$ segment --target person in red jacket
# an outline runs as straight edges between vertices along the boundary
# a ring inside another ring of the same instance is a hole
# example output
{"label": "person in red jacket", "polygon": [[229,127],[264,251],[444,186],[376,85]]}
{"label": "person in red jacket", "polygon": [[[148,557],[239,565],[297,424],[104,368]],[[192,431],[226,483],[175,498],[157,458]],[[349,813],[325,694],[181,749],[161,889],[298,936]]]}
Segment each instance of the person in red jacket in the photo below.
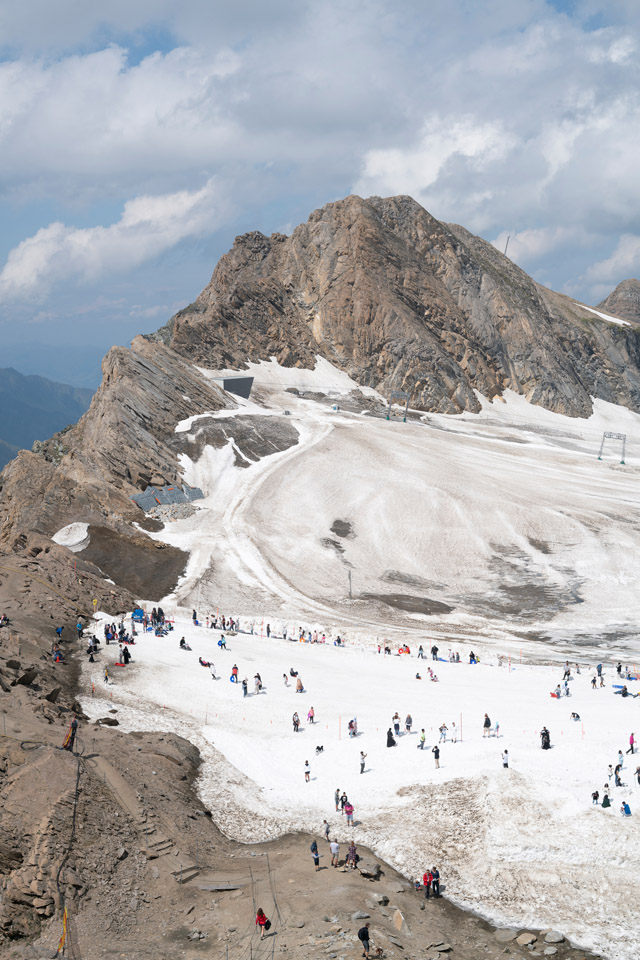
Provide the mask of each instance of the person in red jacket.
{"label": "person in red jacket", "polygon": [[260,906],[257,911],[255,924],[260,927],[260,938],[263,939],[265,934],[265,930],[268,930],[271,924]]}
{"label": "person in red jacket", "polygon": [[431,871],[427,870],[423,876],[423,881],[425,899],[430,897],[431,885],[433,880],[433,876]]}

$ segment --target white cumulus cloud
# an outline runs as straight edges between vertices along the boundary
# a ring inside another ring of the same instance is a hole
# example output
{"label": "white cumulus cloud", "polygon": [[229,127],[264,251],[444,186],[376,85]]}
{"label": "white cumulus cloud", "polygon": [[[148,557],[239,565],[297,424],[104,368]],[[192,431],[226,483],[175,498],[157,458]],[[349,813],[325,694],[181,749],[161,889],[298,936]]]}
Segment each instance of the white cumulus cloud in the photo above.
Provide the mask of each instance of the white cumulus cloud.
{"label": "white cumulus cloud", "polygon": [[10,253],[0,275],[0,299],[37,298],[47,293],[54,284],[76,278],[86,282],[94,281],[103,276],[128,271],[153,258],[187,238],[205,236],[220,226],[228,207],[215,181],[212,177],[201,189],[154,196],[140,196],[126,202],[120,219],[112,225],[83,228],[70,227],[60,222],[49,224],[18,244]]}

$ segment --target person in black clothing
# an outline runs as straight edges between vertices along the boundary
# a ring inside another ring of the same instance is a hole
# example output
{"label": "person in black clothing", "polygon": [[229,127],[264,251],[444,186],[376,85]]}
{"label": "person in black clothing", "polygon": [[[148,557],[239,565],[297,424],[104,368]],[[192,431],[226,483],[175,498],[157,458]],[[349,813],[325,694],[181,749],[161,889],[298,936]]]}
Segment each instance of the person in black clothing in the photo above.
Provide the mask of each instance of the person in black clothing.
{"label": "person in black clothing", "polygon": [[396,741],[394,738],[393,733],[390,727],[387,732],[387,740],[386,747],[393,747],[396,745]]}
{"label": "person in black clothing", "polygon": [[432,885],[433,893],[434,897],[440,897],[440,875],[438,869],[434,866],[432,869]]}
{"label": "person in black clothing", "polygon": [[129,650],[127,646],[125,646],[123,650],[122,658],[125,665],[128,665],[130,661],[131,657]]}
{"label": "person in black clothing", "polygon": [[437,662],[438,656],[438,650],[439,648],[434,644],[431,649],[432,659]]}
{"label": "person in black clothing", "polygon": [[367,923],[359,930],[357,935],[362,944],[363,948],[363,957],[369,958],[369,923]]}
{"label": "person in black clothing", "polygon": [[547,728],[543,727],[540,734],[541,738],[541,746],[544,751],[550,749],[550,734]]}
{"label": "person in black clothing", "polygon": [[63,748],[71,752],[73,749],[77,731],[78,725],[78,721],[75,714],[71,722],[69,734],[67,742]]}

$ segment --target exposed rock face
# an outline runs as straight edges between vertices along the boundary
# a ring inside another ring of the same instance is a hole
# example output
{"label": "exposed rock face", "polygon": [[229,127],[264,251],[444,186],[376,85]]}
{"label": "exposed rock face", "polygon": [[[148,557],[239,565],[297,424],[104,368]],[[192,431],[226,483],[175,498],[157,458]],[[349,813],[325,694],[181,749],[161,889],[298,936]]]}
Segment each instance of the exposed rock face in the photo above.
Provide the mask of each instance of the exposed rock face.
{"label": "exposed rock face", "polygon": [[576,417],[591,413],[591,395],[640,409],[640,336],[637,327],[619,327],[601,320],[570,299],[545,290],[489,244],[458,226],[440,223],[409,197],[362,199],[352,196],[314,212],[290,237],[252,233],[237,238],[231,251],[221,259],[206,290],[151,338],[170,344],[179,353],[208,367],[243,369],[244,361],[276,357],[283,365],[313,366],[317,353],[348,372],[357,382],[386,391],[392,388],[409,390],[415,407],[448,413],[479,409],[475,390],[490,398],[509,388],[546,407]]}
{"label": "exposed rock face", "polygon": [[640,282],[636,279],[628,279],[621,282],[602,302],[598,304],[598,308],[617,317],[633,322],[640,323]]}
{"label": "exposed rock face", "polygon": [[130,349],[115,346],[103,360],[103,381],[87,412],[75,426],[39,445],[37,452],[21,451],[0,476],[0,542],[13,551],[22,551],[43,537],[50,538],[59,528],[77,520],[89,524],[90,545],[81,557],[92,562],[118,583],[125,579],[135,592],[144,596],[146,558],[150,577],[156,564],[151,557],[160,549],[164,550],[162,566],[169,571],[168,590],[184,567],[187,556],[174,548],[152,542],[132,528],[132,522],[144,522],[144,516],[130,497],[149,483],[172,483],[179,479],[178,453],[188,447],[188,434],[175,434],[176,423],[190,416],[215,411],[234,404],[230,397],[172,350],[138,336]]}

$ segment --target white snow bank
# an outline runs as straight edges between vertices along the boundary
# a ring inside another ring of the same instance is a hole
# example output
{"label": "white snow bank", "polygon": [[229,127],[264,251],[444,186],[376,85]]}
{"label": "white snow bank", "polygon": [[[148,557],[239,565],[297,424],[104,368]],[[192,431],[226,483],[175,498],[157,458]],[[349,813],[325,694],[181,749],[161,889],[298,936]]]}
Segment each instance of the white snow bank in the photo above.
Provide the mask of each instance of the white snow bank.
{"label": "white snow bank", "polygon": [[[324,817],[341,843],[354,838],[412,878],[434,863],[439,865],[448,896],[501,924],[557,928],[575,941],[604,952],[611,960],[635,960],[640,918],[634,906],[640,877],[640,836],[634,824],[640,814],[640,792],[634,774],[638,758],[626,756],[621,789],[611,783],[612,809],[591,805],[591,793],[608,782],[607,765],[617,763],[617,750],[626,748],[637,717],[635,700],[613,695],[614,671],[605,665],[606,688],[591,689],[592,667],[571,679],[572,697],[554,701],[549,694],[562,677],[561,665],[547,666],[470,664],[464,654],[462,664],[417,659],[417,637],[410,657],[385,657],[370,650],[344,649],[243,635],[227,637],[228,651],[217,648],[219,633],[180,619],[169,637],[141,636],[133,650],[135,665],[120,672],[108,689],[99,682],[103,664],[87,667],[86,684],[94,680],[97,696],[112,697],[121,723],[133,729],[171,729],[193,740],[204,753],[200,792],[224,833],[248,843],[303,829],[319,834]],[[348,831],[332,803],[335,788],[344,789],[356,807],[356,827]],[[386,749],[386,731],[395,712],[413,718],[412,733],[400,736],[396,749]],[[440,769],[436,770],[431,750],[442,722],[448,726],[448,741],[441,746]],[[250,697],[228,681],[233,663],[249,681]],[[500,739],[482,737],[484,712],[500,724]],[[297,694],[292,679],[286,687],[282,679],[292,666],[300,673],[306,693]],[[550,728],[553,750],[541,751],[539,735],[542,724]],[[86,711],[98,717],[104,707],[89,696],[82,702]],[[624,821],[618,812],[622,798],[630,801],[633,817]],[[255,671],[261,672],[265,693],[253,695]],[[218,681],[198,663],[198,656],[215,664]],[[357,716],[360,736],[348,738],[347,723]],[[294,735],[291,720],[294,709],[302,721],[301,731]],[[416,750],[420,729],[425,728],[427,749]],[[509,769],[502,769],[501,753],[506,748],[511,756]],[[366,774],[359,774],[359,751],[366,753]],[[183,634],[193,650],[181,652],[177,643]],[[311,783],[304,783],[304,760],[311,764]],[[434,668],[440,682],[429,683],[427,667]],[[314,706],[316,723],[307,722],[309,707]],[[420,638],[429,658],[430,638]],[[450,742],[455,723],[459,743]]]}
{"label": "white snow bank", "polygon": [[200,368],[202,373],[209,378],[216,378],[243,375],[254,377],[254,386],[280,390],[292,388],[313,392],[336,393],[348,393],[356,389],[368,396],[377,396],[376,390],[360,386],[345,372],[336,367],[323,357],[316,355],[316,366],[312,369],[281,366],[274,356],[268,361],[248,362],[246,370],[220,370],[214,371]]}
{"label": "white snow bank", "polygon": [[88,535],[88,523],[74,522],[58,530],[51,539],[56,543],[66,547],[73,552],[79,552],[84,549],[89,545],[90,539]]}
{"label": "white snow bank", "polygon": [[584,309],[613,324],[623,326],[631,326],[631,323],[625,320],[603,313],[583,304],[578,304]]}

